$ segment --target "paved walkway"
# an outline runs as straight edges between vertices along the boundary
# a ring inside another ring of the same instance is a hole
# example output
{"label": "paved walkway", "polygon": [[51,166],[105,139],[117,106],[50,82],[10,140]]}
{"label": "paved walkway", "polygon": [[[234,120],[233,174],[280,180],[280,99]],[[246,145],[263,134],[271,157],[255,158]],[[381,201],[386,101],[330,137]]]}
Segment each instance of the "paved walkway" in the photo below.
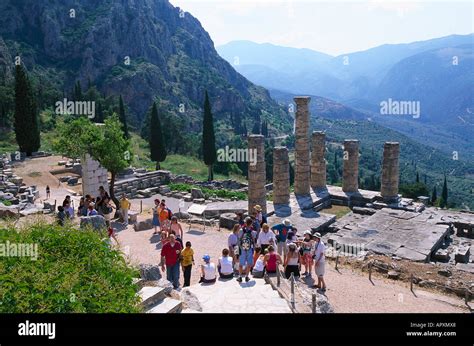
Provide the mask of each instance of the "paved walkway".
{"label": "paved walkway", "polygon": [[198,300],[204,313],[292,313],[286,300],[282,299],[276,291],[272,289],[270,285],[266,284],[263,279],[256,279],[248,282],[239,283],[235,280],[217,281],[213,284],[197,284],[184,289],[192,293]]}

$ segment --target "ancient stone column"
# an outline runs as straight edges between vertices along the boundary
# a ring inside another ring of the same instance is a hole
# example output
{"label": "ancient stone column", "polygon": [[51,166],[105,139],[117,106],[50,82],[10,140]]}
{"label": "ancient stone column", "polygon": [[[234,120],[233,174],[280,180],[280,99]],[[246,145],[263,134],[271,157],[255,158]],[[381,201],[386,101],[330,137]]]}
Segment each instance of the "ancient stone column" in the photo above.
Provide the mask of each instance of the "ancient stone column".
{"label": "ancient stone column", "polygon": [[389,202],[398,200],[399,178],[399,160],[400,146],[398,142],[385,142],[384,146],[383,155],[382,169],[381,186],[381,194],[385,201]]}
{"label": "ancient stone column", "polygon": [[309,139],[310,117],[308,106],[311,98],[309,97],[295,97],[294,100],[296,104],[295,123],[295,173],[294,190],[296,195],[310,195],[310,144]]}
{"label": "ancient stone column", "polygon": [[288,149],[285,147],[275,147],[273,150],[273,204],[289,204],[290,194],[290,183],[289,162]]}
{"label": "ancient stone column", "polygon": [[344,192],[358,192],[358,173],[359,151],[359,140],[344,140],[343,166],[343,171],[342,188]]}
{"label": "ancient stone column", "polygon": [[312,133],[312,141],[311,164],[311,187],[317,189],[326,188],[326,173],[325,150],[325,133],[320,131],[316,131]]}
{"label": "ancient stone column", "polygon": [[264,135],[248,135],[248,141],[249,157],[256,157],[256,163],[249,162],[248,169],[248,209],[250,213],[255,205],[260,205],[262,208],[264,213],[266,213],[266,190],[265,186],[266,182],[265,156],[264,151]]}

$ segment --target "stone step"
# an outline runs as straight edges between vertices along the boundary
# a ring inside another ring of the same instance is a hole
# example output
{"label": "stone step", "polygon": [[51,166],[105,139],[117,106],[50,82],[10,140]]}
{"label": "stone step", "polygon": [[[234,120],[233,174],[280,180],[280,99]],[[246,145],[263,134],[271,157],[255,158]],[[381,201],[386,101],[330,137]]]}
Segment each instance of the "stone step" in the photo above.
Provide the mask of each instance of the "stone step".
{"label": "stone step", "polygon": [[183,313],[201,313],[203,312],[199,311],[193,309],[188,308],[184,309],[180,312]]}
{"label": "stone step", "polygon": [[166,298],[159,302],[148,310],[147,309],[146,313],[180,313],[182,309],[182,301],[171,298]]}
{"label": "stone step", "polygon": [[141,299],[141,303],[142,307],[146,310],[148,309],[160,301],[166,298],[165,289],[166,288],[159,287],[155,287],[145,286],[147,287],[142,287],[138,293]]}

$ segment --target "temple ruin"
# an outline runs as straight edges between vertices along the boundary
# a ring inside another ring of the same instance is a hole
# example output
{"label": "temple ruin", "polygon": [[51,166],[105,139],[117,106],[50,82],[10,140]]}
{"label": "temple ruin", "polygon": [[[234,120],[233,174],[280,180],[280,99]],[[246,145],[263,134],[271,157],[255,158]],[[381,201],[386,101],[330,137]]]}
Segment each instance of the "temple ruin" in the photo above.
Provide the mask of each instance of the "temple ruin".
{"label": "temple ruin", "polygon": [[[434,208],[426,208],[425,204],[399,195],[399,166],[400,146],[399,142],[385,142],[383,149],[381,183],[381,191],[371,191],[359,189],[359,141],[355,139],[344,140],[343,145],[344,152],[342,186],[326,185],[325,132],[317,131],[310,133],[309,97],[294,97],[296,105],[295,122],[295,163],[294,192],[290,193],[289,156],[287,147],[274,147],[273,152],[273,201],[268,203],[268,220],[271,225],[287,218],[301,230],[309,229],[325,233],[323,239],[331,245],[342,244],[370,250],[376,253],[390,255],[415,261],[428,261],[434,256],[439,256],[440,249],[455,228],[461,236],[472,237],[474,229],[474,215],[449,211],[449,218],[441,211]],[[257,150],[257,165],[249,166],[248,205],[250,211],[257,203],[267,210],[265,181],[264,137],[259,135],[249,135],[249,147]],[[320,211],[333,205],[349,206],[353,211],[336,221],[336,216]],[[469,250],[466,254],[455,258],[469,258]]]}

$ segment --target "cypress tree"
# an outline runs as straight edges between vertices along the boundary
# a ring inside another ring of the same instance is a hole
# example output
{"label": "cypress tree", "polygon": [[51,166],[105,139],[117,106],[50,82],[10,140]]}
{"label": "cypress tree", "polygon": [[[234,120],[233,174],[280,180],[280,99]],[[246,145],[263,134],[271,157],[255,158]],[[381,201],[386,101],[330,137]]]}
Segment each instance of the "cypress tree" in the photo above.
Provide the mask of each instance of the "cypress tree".
{"label": "cypress tree", "polygon": [[261,124],[259,120],[256,120],[253,126],[252,130],[252,134],[261,134]]}
{"label": "cypress tree", "polygon": [[435,204],[437,200],[437,193],[436,186],[434,186],[433,189],[431,199],[431,204],[434,205],[435,205]]}
{"label": "cypress tree", "polygon": [[161,125],[155,101],[152,106],[151,113],[150,122],[149,141],[151,160],[156,161],[156,170],[160,169],[160,163],[166,159],[167,154],[163,138]]}
{"label": "cypress tree", "polygon": [[80,81],[77,81],[74,88],[74,99],[75,101],[79,101],[83,98],[81,85]]}
{"label": "cypress tree", "polygon": [[447,207],[448,201],[448,192],[446,174],[444,177],[444,181],[442,191],[440,202],[440,207],[442,208]]}
{"label": "cypress tree", "polygon": [[125,109],[122,96],[120,94],[119,103],[119,118],[122,124],[122,129],[126,138],[127,138],[128,140],[129,136],[127,121],[125,110]]}
{"label": "cypress tree", "polygon": [[211,107],[207,91],[205,93],[203,124],[202,149],[204,162],[208,167],[208,179],[209,181],[213,180],[213,171],[212,167],[217,159],[217,155],[215,145],[215,138],[213,120],[213,116],[211,111]]}
{"label": "cypress tree", "polygon": [[14,124],[16,139],[21,152],[25,152],[29,156],[40,148],[40,137],[39,122],[32,88],[28,77],[25,71],[21,65],[16,65],[15,78],[15,103]]}

